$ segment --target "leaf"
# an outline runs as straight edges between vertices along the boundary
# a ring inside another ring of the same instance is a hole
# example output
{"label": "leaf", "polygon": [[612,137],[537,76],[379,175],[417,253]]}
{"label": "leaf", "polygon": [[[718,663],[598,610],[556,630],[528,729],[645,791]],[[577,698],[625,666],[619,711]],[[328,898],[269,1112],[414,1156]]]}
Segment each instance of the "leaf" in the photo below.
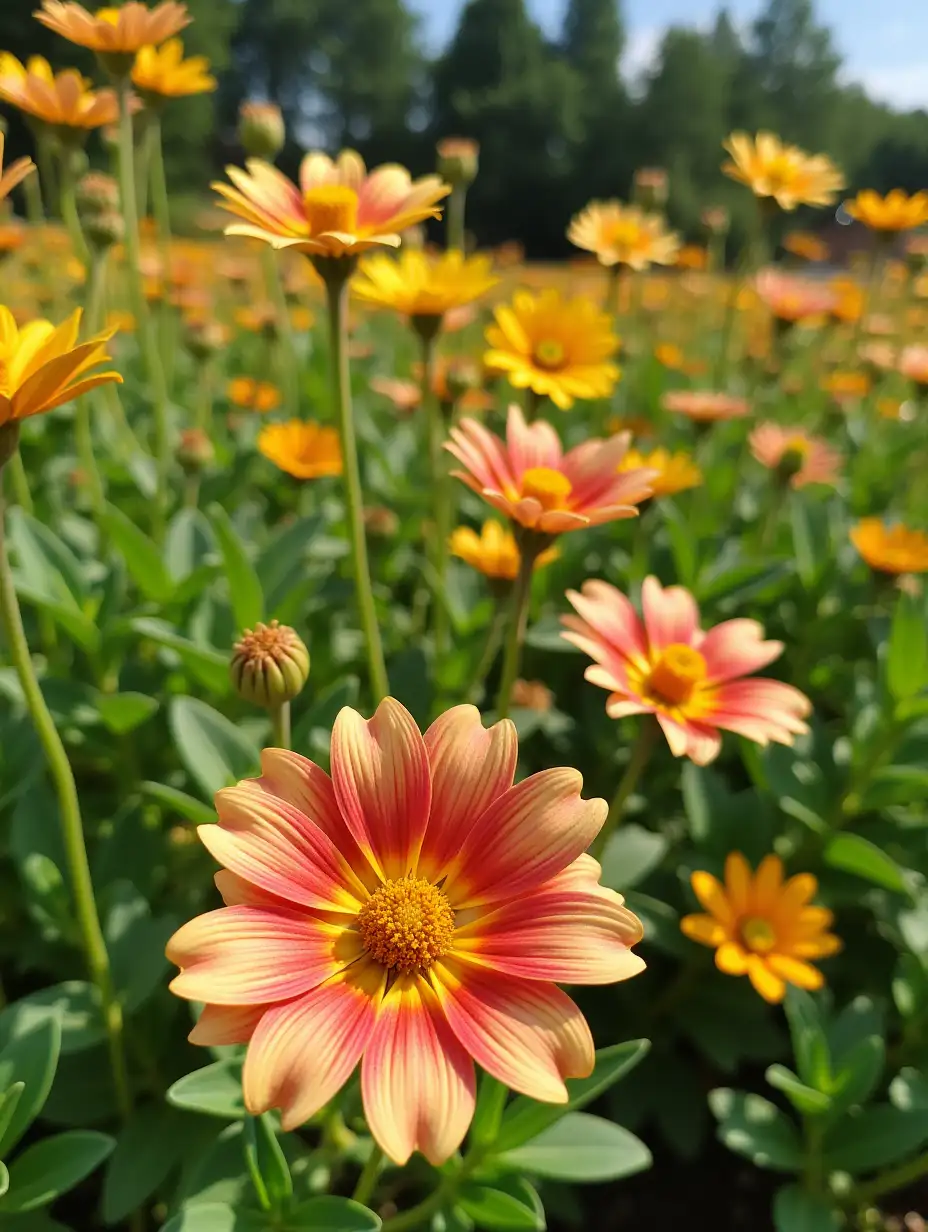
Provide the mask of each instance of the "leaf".
{"label": "leaf", "polygon": [[188,771],[207,797],[211,798],[218,790],[258,771],[260,756],[257,746],[226,717],[199,699],[176,695],[171,701],[169,709],[169,723],[178,753]]}
{"label": "leaf", "polygon": [[914,1069],[907,1067],[901,1071],[893,1080],[889,1088],[889,1096],[893,1105],[901,1110],[911,1110],[928,1111],[928,1078]]}
{"label": "leaf", "polygon": [[240,536],[231,520],[219,504],[211,504],[208,513],[222,554],[224,567],[229,588],[230,601],[236,625],[240,629],[251,627],[264,618],[264,598],[262,586],[256,570],[250,559]]}
{"label": "leaf", "polygon": [[44,1106],[56,1072],[61,1044],[61,1027],[56,1017],[46,1017],[10,1040],[0,1053],[0,1091],[19,1083],[24,1084],[24,1090],[12,1109],[5,1106],[0,1121],[5,1123],[0,1131],[0,1157],[7,1157]]}
{"label": "leaf", "polygon": [[832,1116],[839,1115],[855,1105],[864,1104],[876,1089],[882,1076],[885,1060],[885,1045],[881,1036],[874,1035],[863,1039],[846,1051],[841,1059],[832,1087]]}
{"label": "leaf", "polygon": [[271,1209],[279,1209],[287,1204],[293,1195],[293,1183],[286,1159],[281,1148],[269,1116],[265,1113],[260,1116],[245,1115],[243,1146],[247,1165],[256,1189],[266,1194]]}
{"label": "leaf", "polygon": [[97,707],[104,723],[109,730],[117,735],[126,734],[134,730],[154,714],[160,705],[156,699],[134,691],[115,694],[100,693],[97,699]]}
{"label": "leaf", "polygon": [[41,1140],[28,1148],[10,1166],[10,1189],[0,1201],[0,1211],[10,1213],[29,1211],[48,1205],[78,1184],[106,1159],[115,1146],[115,1140],[108,1135],[91,1130],[74,1130]]}
{"label": "leaf", "polygon": [[105,1173],[102,1197],[102,1214],[106,1224],[118,1223],[143,1204],[159,1187],[180,1159],[187,1145],[181,1115],[170,1107],[150,1105],[135,1111],[131,1120],[121,1131]]}
{"label": "leaf", "polygon": [[922,604],[913,597],[902,592],[897,600],[890,631],[886,660],[886,681],[890,693],[896,701],[904,701],[918,694],[928,681],[928,633]]}
{"label": "leaf", "polygon": [[165,541],[164,560],[167,570],[175,585],[185,580],[202,564],[212,548],[212,537],[209,524],[198,509],[185,508],[178,511],[169,525]]}
{"label": "leaf", "polygon": [[230,1206],[223,1203],[197,1203],[182,1210],[162,1226],[161,1232],[273,1232],[274,1225],[270,1216]]}
{"label": "leaf", "polygon": [[543,1232],[546,1226],[543,1208],[537,1193],[527,1181],[520,1177],[514,1177],[503,1187],[503,1181],[497,1186],[467,1182],[461,1189],[456,1203],[474,1222],[478,1227],[495,1232],[521,1232]]}
{"label": "leaf", "polygon": [[546,1179],[570,1181],[576,1183],[607,1181],[629,1176],[648,1168],[652,1161],[648,1148],[633,1134],[610,1121],[581,1112],[570,1112],[524,1145],[498,1156],[499,1163],[517,1170],[523,1170]]}
{"label": "leaf", "polygon": [[815,1115],[826,1111],[830,1108],[831,1100],[829,1096],[804,1084],[791,1070],[779,1064],[773,1064],[767,1070],[765,1076],[768,1083],[774,1088],[783,1092],[791,1102],[794,1108],[803,1115]]}
{"label": "leaf", "polygon": [[380,1217],[363,1205],[347,1198],[332,1196],[315,1197],[292,1208],[287,1215],[287,1226],[307,1232],[378,1232],[382,1225]]}
{"label": "leaf", "polygon": [[890,1104],[869,1106],[855,1115],[847,1115],[825,1135],[823,1159],[827,1169],[845,1171],[854,1175],[873,1172],[878,1169],[897,1162],[918,1150],[928,1141],[928,1110],[915,1109],[901,1110]]}
{"label": "leaf", "polygon": [[903,875],[903,871],[893,859],[872,842],[858,835],[849,833],[839,833],[830,839],[824,851],[824,860],[830,866],[872,882],[888,890],[911,897],[911,892]]}
{"label": "leaf", "polygon": [[89,1048],[103,1041],[106,1035],[99,1004],[98,993],[94,986],[85,981],[71,980],[38,991],[28,995],[7,1008],[0,1016],[0,1023],[11,1037],[19,1036],[33,1028],[34,1024],[48,1021],[51,1017],[58,1020],[61,1031],[60,1053],[64,1055]]}
{"label": "leaf", "polygon": [[246,1114],[241,1092],[241,1061],[218,1061],[195,1071],[176,1081],[168,1090],[165,1099],[175,1107],[220,1117],[226,1120],[243,1119]]}
{"label": "leaf", "polygon": [[196,824],[209,824],[216,821],[215,811],[198,799],[166,784],[146,781],[139,786],[142,793],[157,801],[170,813],[175,813]]}
{"label": "leaf", "polygon": [[795,1185],[788,1185],[777,1192],[774,1200],[773,1213],[776,1232],[833,1232],[838,1226],[838,1215],[825,1200],[817,1196],[812,1195]]}
{"label": "leaf", "polygon": [[709,1107],[719,1123],[718,1138],[732,1151],[749,1159],[758,1167],[783,1171],[796,1171],[802,1167],[802,1145],[796,1126],[771,1102],[757,1095],[740,1092],[725,1088],[718,1088],[709,1093]]}
{"label": "leaf", "polygon": [[0,1097],[0,1154],[7,1154],[12,1147],[12,1141],[8,1146],[4,1147],[4,1139],[11,1124],[25,1089],[25,1082],[17,1081],[8,1086]]}
{"label": "leaf", "polygon": [[10,1181],[9,1171],[4,1164],[0,1161],[0,1198],[8,1192]]}
{"label": "leaf", "polygon": [[155,543],[150,539],[120,510],[114,506],[106,505],[104,520],[109,537],[124,558],[129,574],[145,597],[159,604],[167,603],[173,594],[174,584]]}
{"label": "leaf", "polygon": [[601,859],[602,867],[601,881],[606,886],[621,891],[639,884],[659,865],[669,847],[665,837],[647,830],[635,823],[624,825],[612,834],[607,842]]}
{"label": "leaf", "polygon": [[213,692],[221,696],[230,690],[229,653],[224,654],[212,647],[196,643],[177,634],[171,625],[155,619],[141,617],[131,621],[132,628],[141,635],[150,639],[175,653],[193,677]]}

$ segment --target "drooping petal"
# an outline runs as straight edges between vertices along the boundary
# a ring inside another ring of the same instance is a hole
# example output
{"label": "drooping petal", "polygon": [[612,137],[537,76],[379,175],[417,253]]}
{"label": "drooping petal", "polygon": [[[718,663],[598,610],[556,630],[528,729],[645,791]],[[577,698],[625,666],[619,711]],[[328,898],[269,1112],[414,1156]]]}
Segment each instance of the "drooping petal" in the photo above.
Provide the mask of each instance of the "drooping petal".
{"label": "drooping petal", "polygon": [[751,954],[748,959],[747,966],[747,972],[752,984],[761,997],[772,1004],[778,1004],[783,1000],[786,990],[786,982],[771,970],[768,961],[755,954]]}
{"label": "drooping petal", "polygon": [[269,1005],[245,1006],[221,1006],[206,1004],[203,1009],[197,1022],[187,1037],[195,1045],[216,1047],[239,1044],[248,1042],[262,1017],[269,1009]]}
{"label": "drooping petal", "polygon": [[815,991],[823,987],[825,982],[824,977],[820,971],[809,963],[790,955],[773,953],[768,956],[767,962],[772,973],[788,983],[809,991]]}

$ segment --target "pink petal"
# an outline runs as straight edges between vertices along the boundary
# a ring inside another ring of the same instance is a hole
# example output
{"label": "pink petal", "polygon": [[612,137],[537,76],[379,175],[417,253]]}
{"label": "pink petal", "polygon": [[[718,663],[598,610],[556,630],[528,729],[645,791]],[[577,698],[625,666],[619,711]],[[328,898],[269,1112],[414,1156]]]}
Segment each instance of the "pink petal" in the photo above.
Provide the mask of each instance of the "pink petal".
{"label": "pink petal", "polygon": [[516,486],[509,457],[503,442],[474,419],[466,418],[450,430],[450,443],[445,444],[445,449],[457,458],[482,488],[489,488],[501,491]]}
{"label": "pink petal", "polygon": [[559,438],[551,425],[543,420],[537,420],[531,424],[527,424],[521,408],[514,403],[509,406],[507,421],[507,444],[512,473],[518,485],[525,470],[539,467],[559,471],[561,467],[562,450]]}
{"label": "pink petal", "polygon": [[707,632],[699,648],[706,660],[709,682],[714,683],[731,679],[757,671],[773,662],[782,652],[784,643],[777,641],[763,641],[763,628],[758,622],[746,619],[736,619],[721,623]]}
{"label": "pink petal", "polygon": [[199,1018],[188,1037],[189,1041],[196,1045],[216,1047],[248,1043],[262,1016],[270,1009],[269,1005],[247,1006],[220,1006],[206,1004],[203,1008]]}
{"label": "pink petal", "polygon": [[642,589],[642,607],[646,631],[651,649],[659,651],[672,644],[690,645],[698,631],[699,612],[691,592],[680,586],[662,587],[656,578],[650,576],[645,579]]}
{"label": "pink petal", "polygon": [[584,583],[580,592],[570,590],[566,592],[566,597],[587,627],[581,630],[579,623],[565,617],[564,622],[567,627],[601,648],[601,654],[590,655],[599,662],[611,662],[614,658],[647,661],[648,649],[644,627],[634,607],[626,596],[615,587],[603,581],[591,580]]}
{"label": "pink petal", "polygon": [[688,720],[681,723],[655,709],[655,716],[667,740],[672,754],[677,757],[686,755],[698,765],[707,765],[717,757],[721,749],[722,740],[718,732],[711,727]]}

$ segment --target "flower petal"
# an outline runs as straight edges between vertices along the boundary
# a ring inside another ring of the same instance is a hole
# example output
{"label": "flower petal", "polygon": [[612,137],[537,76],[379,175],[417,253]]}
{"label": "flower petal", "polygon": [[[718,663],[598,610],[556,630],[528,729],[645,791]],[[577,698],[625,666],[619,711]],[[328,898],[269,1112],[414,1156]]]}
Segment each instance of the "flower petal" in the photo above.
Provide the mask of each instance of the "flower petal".
{"label": "flower petal", "polygon": [[672,644],[690,645],[698,631],[699,612],[694,599],[688,590],[679,586],[662,587],[655,577],[651,576],[644,579],[641,596],[643,616],[651,651],[659,651]]}
{"label": "flower petal", "polygon": [[773,972],[765,959],[755,954],[748,956],[747,972],[752,984],[759,995],[771,1004],[778,1004],[783,1000],[786,990],[786,982]]}
{"label": "flower petal", "polygon": [[196,1045],[216,1047],[240,1044],[248,1042],[262,1017],[269,1009],[269,1005],[245,1006],[230,1006],[205,1004],[198,1020],[188,1036],[189,1042]]}
{"label": "flower petal", "polygon": [[684,935],[697,943],[714,948],[723,944],[728,935],[724,927],[711,915],[699,914],[691,914],[683,917],[680,921],[680,928]]}
{"label": "flower petal", "polygon": [[815,991],[823,987],[825,982],[824,977],[818,969],[810,964],[790,955],[771,953],[767,960],[771,972],[788,983],[809,991]]}

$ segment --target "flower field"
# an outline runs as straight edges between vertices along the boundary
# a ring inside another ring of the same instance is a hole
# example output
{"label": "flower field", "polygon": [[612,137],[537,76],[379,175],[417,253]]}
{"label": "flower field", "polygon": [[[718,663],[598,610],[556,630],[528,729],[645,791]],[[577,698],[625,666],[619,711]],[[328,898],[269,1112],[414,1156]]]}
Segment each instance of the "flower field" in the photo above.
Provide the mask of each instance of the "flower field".
{"label": "flower field", "polygon": [[[190,14],[175,0],[98,10],[47,0],[35,15],[69,53],[94,52],[97,77],[0,52],[0,103],[28,121],[36,158],[0,159],[0,1221],[3,1232],[388,1232],[666,1227],[821,1232],[922,1229],[928,1206],[928,378],[928,193],[849,191],[835,162],[762,133],[733,132],[719,151],[719,183],[734,182],[754,211],[749,241],[726,261],[728,213],[707,203],[699,236],[679,236],[665,219],[667,173],[642,168],[628,201],[593,201],[563,225],[575,256],[562,264],[527,263],[513,247],[484,251],[468,228],[467,194],[481,172],[475,140],[441,140],[432,174],[310,149],[293,180],[277,166],[285,126],[271,103],[242,106],[235,155],[191,235],[173,235],[160,120],[167,107],[215,87],[208,62],[182,49]],[[835,265],[821,230],[837,209],[858,248]],[[83,146],[105,130],[110,172],[89,168]]]}

